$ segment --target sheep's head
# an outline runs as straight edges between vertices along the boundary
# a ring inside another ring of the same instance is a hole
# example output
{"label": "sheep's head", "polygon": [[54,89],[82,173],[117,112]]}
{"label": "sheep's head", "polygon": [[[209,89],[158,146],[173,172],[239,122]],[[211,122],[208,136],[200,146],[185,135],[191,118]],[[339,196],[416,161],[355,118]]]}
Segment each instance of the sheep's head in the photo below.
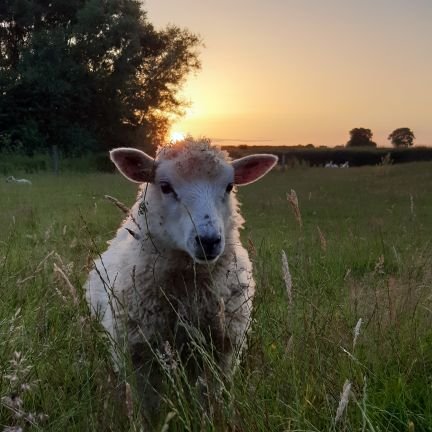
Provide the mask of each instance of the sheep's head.
{"label": "sheep's head", "polygon": [[148,182],[147,198],[149,205],[157,209],[158,221],[150,221],[158,233],[158,239],[163,242],[165,247],[181,250],[188,253],[198,264],[215,262],[224,251],[226,238],[234,221],[232,191],[234,186],[243,186],[254,182],[262,177],[273,168],[277,161],[277,156],[266,154],[250,155],[231,162],[226,153],[206,142],[187,142],[159,149],[157,159],[152,158],[140,150],[128,148],[113,149],[110,154],[112,160],[123,175],[131,181],[139,183]]}

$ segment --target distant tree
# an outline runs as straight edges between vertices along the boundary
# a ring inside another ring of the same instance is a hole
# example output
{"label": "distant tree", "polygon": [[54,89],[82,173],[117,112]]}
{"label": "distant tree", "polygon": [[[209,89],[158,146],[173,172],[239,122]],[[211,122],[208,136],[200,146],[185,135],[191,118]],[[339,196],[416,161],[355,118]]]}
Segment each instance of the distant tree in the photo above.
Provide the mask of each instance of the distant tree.
{"label": "distant tree", "polygon": [[354,128],[349,132],[350,136],[350,140],[346,144],[347,147],[376,147],[377,145],[372,139],[373,134],[370,129],[362,128]]}
{"label": "distant tree", "polygon": [[15,0],[0,2],[0,132],[8,134],[13,142],[21,142],[28,153],[56,145],[66,153],[78,153],[90,149],[102,149],[116,145],[156,145],[165,139],[171,118],[183,113],[184,103],[177,93],[188,74],[200,67],[197,50],[201,42],[196,35],[173,26],[158,31],[150,24],[139,0]]}
{"label": "distant tree", "polygon": [[390,140],[393,146],[398,147],[408,147],[413,146],[415,137],[413,132],[410,128],[404,127],[403,128],[399,128],[394,130],[388,137],[388,140]]}

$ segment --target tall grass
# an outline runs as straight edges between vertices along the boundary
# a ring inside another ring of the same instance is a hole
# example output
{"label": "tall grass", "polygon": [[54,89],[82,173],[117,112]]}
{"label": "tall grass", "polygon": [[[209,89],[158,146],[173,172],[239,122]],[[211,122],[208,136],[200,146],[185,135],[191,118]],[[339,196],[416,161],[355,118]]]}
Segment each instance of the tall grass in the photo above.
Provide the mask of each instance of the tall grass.
{"label": "tall grass", "polygon": [[[165,377],[159,418],[150,430],[297,431],[345,430],[350,431],[426,431],[432,429],[432,394],[431,383],[432,357],[432,204],[429,191],[432,185],[432,164],[422,164],[342,170],[302,169],[273,173],[258,183],[239,191],[247,224],[242,236],[253,258],[257,283],[253,328],[245,355],[232,381],[223,379],[211,356],[197,343],[195,352],[203,361],[209,380],[190,382],[181,361],[168,346],[154,355]],[[112,370],[108,345],[100,326],[90,318],[81,288],[94,255],[105,248],[105,241],[111,238],[124,215],[103,196],[108,193],[130,206],[135,197],[134,187],[119,177],[105,174],[52,176],[34,174],[32,188],[0,183],[0,425],[18,430],[68,431],[101,430],[132,431],[149,430],[141,414],[133,370],[127,368],[118,376]],[[286,196],[294,189],[302,228]],[[281,263],[282,250],[286,257],[286,266]],[[286,282],[290,282],[291,302]]]}

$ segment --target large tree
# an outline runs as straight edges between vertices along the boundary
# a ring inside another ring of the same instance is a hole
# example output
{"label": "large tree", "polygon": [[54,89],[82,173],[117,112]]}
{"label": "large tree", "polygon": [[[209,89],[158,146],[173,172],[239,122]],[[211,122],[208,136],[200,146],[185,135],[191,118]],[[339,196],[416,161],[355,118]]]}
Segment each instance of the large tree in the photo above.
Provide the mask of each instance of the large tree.
{"label": "large tree", "polygon": [[65,152],[72,154],[91,149],[102,149],[115,145],[156,145],[164,139],[169,127],[170,119],[182,113],[184,102],[178,95],[178,91],[188,74],[200,67],[198,58],[199,38],[186,30],[172,26],[157,31],[148,21],[139,1],[134,0],[6,0],[0,3],[0,135],[9,137],[0,141],[20,145],[29,153],[57,145]]}
{"label": "large tree", "polygon": [[403,128],[399,128],[394,130],[388,137],[394,147],[408,147],[413,146],[414,142],[415,136],[413,132],[410,128],[404,127]]}
{"label": "large tree", "polygon": [[367,146],[372,147],[377,147],[376,143],[372,139],[373,134],[371,130],[366,128],[354,128],[349,132],[350,136],[350,140],[346,144],[347,147],[363,147]]}

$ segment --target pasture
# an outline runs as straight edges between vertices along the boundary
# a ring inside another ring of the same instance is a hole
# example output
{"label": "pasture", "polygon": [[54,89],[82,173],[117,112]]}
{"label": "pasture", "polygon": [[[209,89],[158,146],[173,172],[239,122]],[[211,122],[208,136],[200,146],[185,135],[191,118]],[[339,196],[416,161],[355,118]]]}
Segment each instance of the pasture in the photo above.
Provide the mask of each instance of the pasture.
{"label": "pasture", "polygon": [[[432,431],[432,163],[345,169],[300,168],[272,173],[258,183],[238,190],[246,225],[242,237],[253,258],[257,283],[254,322],[248,350],[231,386],[223,385],[220,394],[209,396],[209,410],[203,410],[193,385],[185,385],[180,366],[167,371],[165,401],[158,430],[277,431]],[[118,379],[111,370],[108,350],[99,326],[90,319],[81,289],[93,257],[106,246],[124,215],[103,196],[108,193],[130,206],[135,200],[135,187],[117,174],[70,174],[57,177],[46,174],[30,175],[33,186],[0,183],[0,427],[17,426],[24,430],[65,431],[144,431],[134,393],[132,372]],[[292,280],[292,304],[288,299],[281,262],[281,250],[286,251]],[[297,193],[302,221],[301,227],[286,196],[293,188]],[[350,384],[345,410],[339,403],[346,379]],[[121,381],[131,383],[124,391]]]}

